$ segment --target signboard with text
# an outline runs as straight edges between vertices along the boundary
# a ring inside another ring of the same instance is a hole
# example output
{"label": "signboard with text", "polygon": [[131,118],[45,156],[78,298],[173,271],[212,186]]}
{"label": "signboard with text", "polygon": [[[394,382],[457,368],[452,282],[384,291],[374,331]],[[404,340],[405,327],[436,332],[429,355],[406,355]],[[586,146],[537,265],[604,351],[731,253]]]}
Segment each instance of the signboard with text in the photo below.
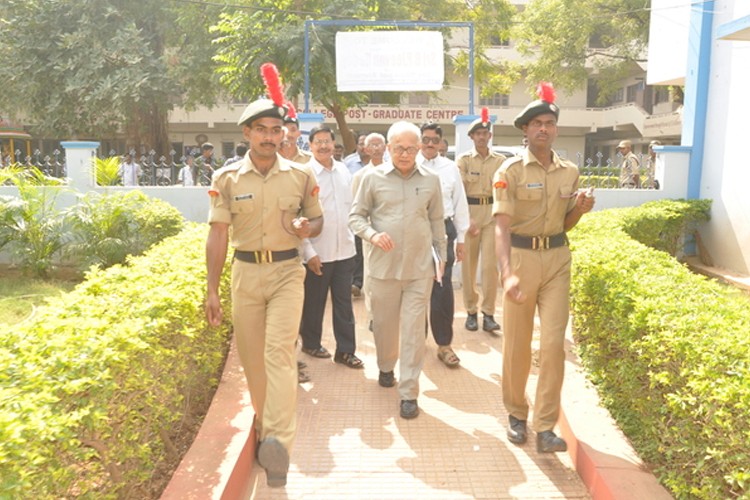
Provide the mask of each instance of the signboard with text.
{"label": "signboard with text", "polygon": [[[409,121],[419,124],[426,122],[435,122],[443,124],[452,123],[455,116],[465,114],[466,110],[453,108],[449,109],[427,108],[407,108],[385,107],[366,107],[362,108],[353,108],[348,110],[346,114],[347,121],[355,123],[362,122],[387,123],[391,123],[402,120]],[[312,110],[313,113],[319,113],[323,114],[325,120],[329,121],[334,119],[334,114],[325,108],[321,107]]]}
{"label": "signboard with text", "polygon": [[438,91],[442,89],[444,78],[444,50],[442,33],[435,31],[369,31],[367,32],[337,32],[336,37],[336,66],[337,88],[339,92],[358,91]]}

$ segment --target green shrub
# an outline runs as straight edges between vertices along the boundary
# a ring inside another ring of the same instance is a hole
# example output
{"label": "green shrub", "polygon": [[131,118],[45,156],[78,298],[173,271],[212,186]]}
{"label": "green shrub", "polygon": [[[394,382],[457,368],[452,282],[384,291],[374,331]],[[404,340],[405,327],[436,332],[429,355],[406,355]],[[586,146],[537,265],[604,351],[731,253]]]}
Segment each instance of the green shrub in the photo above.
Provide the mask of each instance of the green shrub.
{"label": "green shrub", "polygon": [[[150,249],[144,256],[132,258],[128,267],[117,265],[106,270],[94,269],[76,289],[40,308],[34,319],[10,331],[0,332],[0,498],[142,498],[152,496],[154,473],[171,453],[170,441],[182,431],[180,424],[193,403],[211,397],[228,345],[228,324],[221,328],[208,328],[204,317],[206,225],[190,224],[183,232]],[[227,272],[222,281],[223,297],[229,297]]]}
{"label": "green shrub", "polygon": [[587,215],[571,237],[575,251],[572,292],[575,330],[581,354],[605,402],[642,457],[653,466],[661,481],[679,498],[733,498],[750,496],[750,427],[750,312],[747,295],[692,273],[669,254],[646,246],[628,235],[626,231],[655,246],[673,251],[679,231],[707,218],[709,201],[665,201],[646,204],[640,208],[610,210]]}
{"label": "green shrub", "polygon": [[119,185],[121,182],[120,169],[121,161],[119,157],[113,156],[114,157],[102,158],[96,157],[92,159],[92,163],[97,185],[102,186],[110,186]]}
{"label": "green shrub", "polygon": [[39,277],[47,277],[54,266],[56,258],[63,245],[64,223],[60,212],[56,206],[56,200],[64,187],[46,185],[48,180],[44,173],[35,167],[10,167],[0,170],[0,180],[17,186],[21,202],[15,204],[5,201],[2,208],[10,209],[0,217],[0,238],[8,242],[7,246],[13,257],[24,271]]}
{"label": "green shrub", "polygon": [[66,254],[83,268],[87,268],[91,265],[100,265],[105,267],[124,262],[128,255],[138,255],[157,242],[176,234],[181,230],[184,222],[181,213],[175,208],[162,200],[150,198],[138,190],[108,194],[89,193],[80,197],[77,204],[69,210],[67,215],[70,227],[70,240],[66,248]]}

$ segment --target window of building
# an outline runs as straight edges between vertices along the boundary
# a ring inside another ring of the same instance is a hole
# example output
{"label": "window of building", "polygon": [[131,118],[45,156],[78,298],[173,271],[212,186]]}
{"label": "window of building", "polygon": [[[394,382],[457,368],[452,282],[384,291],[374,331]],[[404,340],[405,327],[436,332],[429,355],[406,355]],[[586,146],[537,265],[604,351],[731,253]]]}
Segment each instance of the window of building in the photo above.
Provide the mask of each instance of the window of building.
{"label": "window of building", "polygon": [[490,45],[495,46],[501,46],[506,47],[510,45],[510,40],[507,38],[503,38],[498,34],[493,34],[491,35],[490,36]]}
{"label": "window of building", "polygon": [[480,89],[480,94],[479,105],[482,106],[505,107],[509,106],[509,94],[504,94],[496,93],[490,97],[482,97]]}
{"label": "window of building", "polygon": [[669,100],[669,88],[666,86],[655,86],[654,89],[654,104],[658,104],[670,101]]}
{"label": "window of building", "polygon": [[629,103],[637,101],[638,92],[642,89],[642,83],[636,83],[638,84],[631,85],[627,87],[627,102]]}
{"label": "window of building", "polygon": [[377,91],[373,92],[369,92],[369,104],[394,105],[399,104],[399,94],[395,92],[382,92]]}
{"label": "window of building", "polygon": [[612,102],[614,103],[618,103],[623,101],[624,99],[624,90],[623,88],[619,88],[614,94],[612,98]]}
{"label": "window of building", "polygon": [[221,153],[224,158],[230,158],[234,156],[234,142],[228,142],[222,141],[221,146]]}
{"label": "window of building", "polygon": [[428,92],[412,92],[408,94],[408,104],[413,105],[427,105],[430,103],[429,96]]}

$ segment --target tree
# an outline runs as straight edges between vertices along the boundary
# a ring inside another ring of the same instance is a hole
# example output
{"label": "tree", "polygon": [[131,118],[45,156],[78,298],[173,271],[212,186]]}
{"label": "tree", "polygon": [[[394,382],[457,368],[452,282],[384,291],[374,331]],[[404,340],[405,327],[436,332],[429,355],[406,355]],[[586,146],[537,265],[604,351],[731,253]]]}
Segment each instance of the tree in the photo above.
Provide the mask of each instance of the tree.
{"label": "tree", "polygon": [[[223,14],[215,29],[218,48],[216,59],[220,66],[221,81],[233,96],[253,99],[264,94],[265,89],[259,76],[259,67],[266,62],[275,62],[284,80],[287,96],[297,96],[303,91],[304,77],[304,21],[308,18],[320,19],[451,21],[466,20],[467,8],[464,2],[439,0],[415,0],[408,3],[396,0],[290,0],[282,1],[260,0],[246,3],[248,8]],[[336,32],[345,29],[361,30],[369,28],[316,27],[312,30],[310,38],[310,67],[311,97],[334,115],[347,150],[353,149],[354,141],[346,121],[346,112],[349,108],[365,105],[370,95],[359,92],[338,92],[336,88],[334,45]],[[506,0],[487,0],[475,9],[479,16],[492,12],[510,13]],[[483,26],[497,31],[498,18],[487,17]],[[398,103],[398,92],[391,95]],[[509,18],[499,25],[508,26]]]}
{"label": "tree", "polygon": [[167,113],[178,102],[211,104],[216,96],[216,78],[213,71],[206,19],[213,22],[218,16],[219,8],[148,0],[6,0],[0,14],[0,79],[3,83],[3,91],[0,95],[0,108],[30,124],[34,132],[49,137],[72,138],[108,138],[124,131],[129,147],[141,145],[164,154],[168,153]]}
{"label": "tree", "polygon": [[525,65],[526,80],[532,88],[541,80],[553,81],[559,88],[572,89],[583,87],[589,78],[593,78],[599,90],[599,103],[604,103],[617,87],[616,82],[628,74],[636,64],[645,62],[650,18],[650,0],[532,0],[519,16],[519,21],[512,30],[513,38],[519,40],[519,52],[535,56],[534,60]]}

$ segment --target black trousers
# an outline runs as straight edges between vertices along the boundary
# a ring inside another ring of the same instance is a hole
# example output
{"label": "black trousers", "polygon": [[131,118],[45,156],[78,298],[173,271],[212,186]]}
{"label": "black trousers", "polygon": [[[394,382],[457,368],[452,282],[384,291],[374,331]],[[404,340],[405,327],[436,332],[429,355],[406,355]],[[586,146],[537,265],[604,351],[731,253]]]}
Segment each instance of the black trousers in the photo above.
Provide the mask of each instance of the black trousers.
{"label": "black trousers", "polygon": [[362,242],[361,238],[355,236],[355,242],[356,254],[354,258],[355,262],[353,274],[352,285],[356,286],[361,289],[363,285],[363,253]]}
{"label": "black trousers", "polygon": [[445,228],[447,239],[447,257],[444,274],[442,280],[442,285],[435,282],[432,289],[430,303],[429,321],[431,326],[433,337],[436,343],[441,346],[451,345],[453,336],[454,298],[452,283],[452,270],[455,259],[454,245],[457,235],[456,229],[451,219],[445,219]]}
{"label": "black trousers", "polygon": [[356,348],[355,337],[355,325],[351,295],[352,274],[354,267],[355,257],[339,261],[323,262],[321,277],[307,269],[304,285],[305,295],[300,330],[300,334],[304,348],[315,349],[321,347],[322,330],[327,298],[329,290],[332,298],[333,330],[336,343],[336,352],[347,353],[355,353]]}

